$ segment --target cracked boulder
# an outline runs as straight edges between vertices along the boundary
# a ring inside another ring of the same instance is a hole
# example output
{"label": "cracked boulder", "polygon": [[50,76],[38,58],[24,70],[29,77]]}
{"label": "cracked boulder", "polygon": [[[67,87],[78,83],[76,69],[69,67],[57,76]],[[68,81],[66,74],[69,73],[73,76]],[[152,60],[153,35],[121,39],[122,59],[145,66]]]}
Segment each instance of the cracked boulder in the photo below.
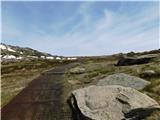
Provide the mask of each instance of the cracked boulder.
{"label": "cracked boulder", "polygon": [[79,89],[78,90],[74,90],[68,100],[70,106],[73,112],[73,118],[76,120],[140,120],[151,114],[155,109],[159,109],[160,107],[158,103],[154,100],[146,95],[132,88],[115,85],[107,86],[97,86],[93,85],[88,87]]}

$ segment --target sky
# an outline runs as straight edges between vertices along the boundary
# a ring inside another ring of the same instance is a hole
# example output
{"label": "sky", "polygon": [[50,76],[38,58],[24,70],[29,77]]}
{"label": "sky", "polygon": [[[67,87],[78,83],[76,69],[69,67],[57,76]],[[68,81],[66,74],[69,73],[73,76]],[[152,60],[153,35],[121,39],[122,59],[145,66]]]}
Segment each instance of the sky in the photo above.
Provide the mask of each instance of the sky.
{"label": "sky", "polygon": [[70,2],[60,1],[62,2],[50,1],[26,1],[20,2],[16,1],[12,2],[3,1],[1,9],[2,23],[2,42],[7,44],[20,46],[25,47],[30,47],[37,50],[53,54],[53,55],[74,56],[87,56],[108,55],[122,52],[126,53],[132,51],[137,52],[156,49],[160,49],[160,34],[159,36],[160,28],[160,15],[159,11],[160,3],[157,1],[151,2],[136,2],[118,1],[110,2],[112,1],[90,2],[76,2],[74,1]]}

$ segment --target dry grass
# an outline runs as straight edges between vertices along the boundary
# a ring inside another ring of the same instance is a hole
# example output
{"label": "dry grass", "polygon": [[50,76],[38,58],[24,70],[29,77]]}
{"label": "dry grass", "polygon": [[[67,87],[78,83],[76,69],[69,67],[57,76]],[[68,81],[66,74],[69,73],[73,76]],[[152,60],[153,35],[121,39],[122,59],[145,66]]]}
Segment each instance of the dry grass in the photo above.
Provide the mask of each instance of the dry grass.
{"label": "dry grass", "polygon": [[68,61],[60,62],[52,60],[33,60],[29,61],[25,61],[7,62],[2,62],[2,66],[1,83],[1,107],[3,107],[5,105],[14,97],[24,88],[35,78],[39,76],[43,71],[47,70],[56,66],[69,63]]}

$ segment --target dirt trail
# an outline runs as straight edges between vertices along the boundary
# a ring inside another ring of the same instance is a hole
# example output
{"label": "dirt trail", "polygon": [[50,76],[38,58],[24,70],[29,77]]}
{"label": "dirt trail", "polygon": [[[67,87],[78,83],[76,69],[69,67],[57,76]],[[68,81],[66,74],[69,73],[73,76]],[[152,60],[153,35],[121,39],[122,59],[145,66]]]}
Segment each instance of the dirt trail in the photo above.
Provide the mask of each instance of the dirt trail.
{"label": "dirt trail", "polygon": [[45,73],[34,80],[22,91],[15,97],[12,101],[2,108],[1,113],[1,119],[4,120],[72,120],[71,116],[71,112],[69,109],[68,104],[63,102],[65,100],[62,100],[64,96],[63,92],[64,82],[63,74],[65,69],[69,67],[71,67],[71,65],[66,65],[64,66],[58,67]]}

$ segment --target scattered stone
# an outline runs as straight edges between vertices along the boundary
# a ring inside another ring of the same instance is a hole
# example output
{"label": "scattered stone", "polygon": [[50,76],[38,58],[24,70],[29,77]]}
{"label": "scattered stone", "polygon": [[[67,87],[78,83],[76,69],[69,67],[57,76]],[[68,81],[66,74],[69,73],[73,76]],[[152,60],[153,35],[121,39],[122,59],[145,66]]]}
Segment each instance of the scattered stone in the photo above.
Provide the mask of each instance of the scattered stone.
{"label": "scattered stone", "polygon": [[104,78],[99,80],[97,84],[97,85],[101,86],[108,85],[120,85],[125,87],[129,87],[139,90],[143,89],[144,87],[150,84],[151,83],[147,81],[142,79],[135,76],[128,75],[123,73],[118,73],[116,74],[110,75]]}
{"label": "scattered stone", "polygon": [[160,96],[160,85],[159,85],[154,88],[153,89],[154,92],[159,94]]}
{"label": "scattered stone", "polygon": [[97,86],[93,85],[88,87],[79,89],[78,90],[74,90],[68,100],[68,102],[73,112],[73,118],[77,120],[141,120],[147,116],[148,116],[156,109],[160,109],[160,107],[157,102],[146,95],[132,88],[115,85],[109,86]]}
{"label": "scattered stone", "polygon": [[85,68],[77,67],[75,68],[70,69],[70,73],[73,74],[80,74],[85,73],[86,69],[85,71]]}
{"label": "scattered stone", "polygon": [[152,59],[156,57],[137,57],[139,58],[131,57],[124,57],[120,59],[116,65],[117,66],[123,66],[134,65],[145,64],[151,62]]}
{"label": "scattered stone", "polygon": [[92,79],[86,79],[84,82],[84,84],[88,84],[92,82],[94,80]]}
{"label": "scattered stone", "polygon": [[69,80],[68,82],[73,85],[81,84],[82,83],[78,80]]}
{"label": "scattered stone", "polygon": [[147,70],[145,71],[140,74],[140,76],[145,78],[146,77],[152,77],[156,75],[156,72],[153,70]]}

